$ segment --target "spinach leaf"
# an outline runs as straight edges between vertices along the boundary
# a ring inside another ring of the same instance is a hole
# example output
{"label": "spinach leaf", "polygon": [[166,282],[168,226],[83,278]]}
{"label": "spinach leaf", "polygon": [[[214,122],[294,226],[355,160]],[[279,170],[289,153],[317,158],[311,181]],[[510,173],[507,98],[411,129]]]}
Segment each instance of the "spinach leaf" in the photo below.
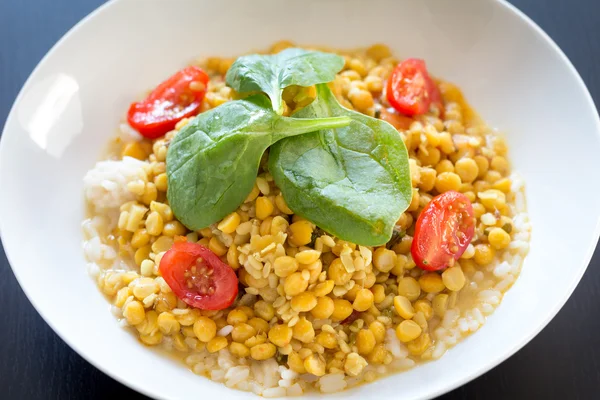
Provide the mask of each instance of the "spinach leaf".
{"label": "spinach leaf", "polygon": [[228,102],[216,108],[200,114],[177,134],[169,147],[167,155],[168,199],[175,216],[186,226],[193,230],[198,230],[218,221],[238,207],[252,190],[257,174],[260,160],[263,153],[269,146],[282,138],[314,131],[320,129],[344,126],[349,123],[349,117],[341,117],[310,119],[302,119],[279,116],[270,108],[271,104],[265,96],[261,94],[242,100]]}
{"label": "spinach leaf", "polygon": [[412,193],[407,150],[398,132],[388,123],[347,109],[341,106],[325,84],[317,85],[318,99],[293,116],[312,118],[316,117],[349,116],[353,121],[346,127],[325,129],[315,132],[282,140],[270,148],[269,168],[289,207],[295,212],[337,237],[360,245],[381,245],[390,240],[395,223],[411,201]]}
{"label": "spinach leaf", "polygon": [[292,85],[307,86],[333,81],[337,72],[343,68],[345,62],[344,58],[335,54],[313,51],[308,51],[297,48],[290,48],[274,55],[249,55],[238,58],[232,65],[226,75],[226,81],[228,85],[240,93],[253,92],[265,92],[271,100],[273,108],[280,116],[284,110],[281,96],[284,88]]}

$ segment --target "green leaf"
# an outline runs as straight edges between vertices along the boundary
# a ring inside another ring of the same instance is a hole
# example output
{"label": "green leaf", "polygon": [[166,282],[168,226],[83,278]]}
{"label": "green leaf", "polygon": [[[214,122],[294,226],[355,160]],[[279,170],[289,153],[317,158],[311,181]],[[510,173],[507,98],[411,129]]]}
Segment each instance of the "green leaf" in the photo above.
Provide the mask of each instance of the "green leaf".
{"label": "green leaf", "polygon": [[290,48],[274,55],[249,55],[238,58],[232,65],[226,75],[226,83],[239,93],[256,92],[265,92],[272,101],[273,108],[279,115],[283,113],[282,93],[284,88],[293,85],[308,87],[320,83],[333,81],[337,72],[343,68],[345,62],[343,57],[335,54],[313,51],[308,51],[297,48]]}
{"label": "green leaf", "polygon": [[218,221],[236,209],[244,200],[251,191],[256,179],[261,156],[270,145],[285,137],[306,133],[323,128],[343,126],[349,124],[349,118],[345,117],[310,119],[301,119],[279,116],[271,109],[269,100],[262,94],[242,100],[228,102],[216,108],[200,114],[178,133],[169,147],[167,155],[168,199],[175,216],[191,230],[198,230]]}
{"label": "green leaf", "polygon": [[346,127],[328,129],[282,140],[270,148],[269,168],[289,207],[296,213],[311,221],[324,230],[344,240],[363,245],[381,245],[390,240],[395,223],[410,204],[412,193],[407,150],[397,130],[386,122],[346,109],[339,104],[327,86],[323,84],[317,86],[318,99],[293,116],[310,118],[317,117],[349,116],[353,121]]}

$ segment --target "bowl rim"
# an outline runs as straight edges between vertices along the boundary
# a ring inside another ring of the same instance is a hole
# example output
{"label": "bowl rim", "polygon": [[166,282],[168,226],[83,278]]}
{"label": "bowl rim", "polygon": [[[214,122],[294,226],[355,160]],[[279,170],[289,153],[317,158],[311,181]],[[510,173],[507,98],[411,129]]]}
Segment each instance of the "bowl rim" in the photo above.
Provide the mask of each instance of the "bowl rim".
{"label": "bowl rim", "polygon": [[[566,291],[567,295],[555,303],[553,307],[547,311],[546,316],[542,323],[527,332],[520,341],[514,343],[512,347],[501,356],[489,360],[472,373],[450,382],[426,394],[427,398],[433,398],[449,392],[481,376],[500,364],[520,350],[539,334],[557,314],[571,296],[589,266],[600,237],[600,216],[598,216],[593,236],[584,258],[585,262],[583,268],[580,267],[571,285]],[[2,234],[5,230],[3,218],[0,218],[0,237],[6,257],[16,279],[31,304],[45,322],[68,346],[85,360],[99,370],[113,379],[127,387],[152,398],[156,398],[157,394],[134,381],[130,381],[126,378],[115,374],[96,361],[86,350],[77,346],[68,339],[68,334],[39,310],[38,300],[31,294],[18,270],[14,268],[11,255],[15,250],[1,240]],[[575,67],[563,51],[541,27],[522,11],[506,0],[487,0],[502,7],[534,31],[558,56],[573,75],[588,105],[593,112],[596,130],[595,134],[600,136],[600,117],[594,101],[584,81]],[[2,136],[0,140],[0,157],[8,151],[5,138],[7,130],[10,121],[16,117],[16,108],[34,77],[42,66],[64,42],[77,33],[87,22],[100,16],[116,4],[125,0],[109,0],[89,13],[69,29],[46,53],[36,65],[19,91],[10,109],[2,131]]]}

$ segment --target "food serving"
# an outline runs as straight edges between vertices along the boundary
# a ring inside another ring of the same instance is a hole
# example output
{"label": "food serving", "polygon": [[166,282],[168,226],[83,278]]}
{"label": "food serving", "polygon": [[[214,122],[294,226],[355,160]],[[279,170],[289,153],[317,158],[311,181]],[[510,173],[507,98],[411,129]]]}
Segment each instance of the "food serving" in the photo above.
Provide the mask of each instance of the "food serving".
{"label": "food serving", "polygon": [[232,387],[268,397],[299,395],[315,389],[330,394],[440,357],[457,342],[477,330],[493,312],[520,272],[530,235],[522,180],[511,172],[506,144],[500,134],[488,127],[469,106],[457,86],[431,76],[424,61],[416,58],[396,59],[386,46],[378,44],[362,50],[332,52],[280,42],[263,54],[203,59],[175,73],[130,107],[118,135],[109,145],[108,155],[86,174],[84,181],[89,214],[84,223],[84,250],[90,271],[122,325],[133,332],[145,346],[159,346],[185,362],[193,372]]}

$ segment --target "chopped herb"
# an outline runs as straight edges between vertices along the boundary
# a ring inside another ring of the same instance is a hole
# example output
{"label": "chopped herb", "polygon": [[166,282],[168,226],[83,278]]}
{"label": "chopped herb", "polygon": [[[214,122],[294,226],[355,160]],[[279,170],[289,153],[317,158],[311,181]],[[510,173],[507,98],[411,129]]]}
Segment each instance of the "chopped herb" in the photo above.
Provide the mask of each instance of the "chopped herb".
{"label": "chopped herb", "polygon": [[391,238],[386,245],[387,250],[388,249],[392,249],[397,243],[401,242],[402,238],[406,235],[406,232],[402,230],[399,230],[398,227],[394,227],[393,233]]}
{"label": "chopped herb", "polygon": [[326,235],[326,232],[321,229],[322,228],[316,227],[313,231],[311,235],[311,241],[309,244],[309,246],[314,248],[315,243],[316,239],[324,235]]}
{"label": "chopped herb", "polygon": [[287,363],[287,357],[289,356],[277,352],[275,357],[277,362],[280,364],[284,364]]}

